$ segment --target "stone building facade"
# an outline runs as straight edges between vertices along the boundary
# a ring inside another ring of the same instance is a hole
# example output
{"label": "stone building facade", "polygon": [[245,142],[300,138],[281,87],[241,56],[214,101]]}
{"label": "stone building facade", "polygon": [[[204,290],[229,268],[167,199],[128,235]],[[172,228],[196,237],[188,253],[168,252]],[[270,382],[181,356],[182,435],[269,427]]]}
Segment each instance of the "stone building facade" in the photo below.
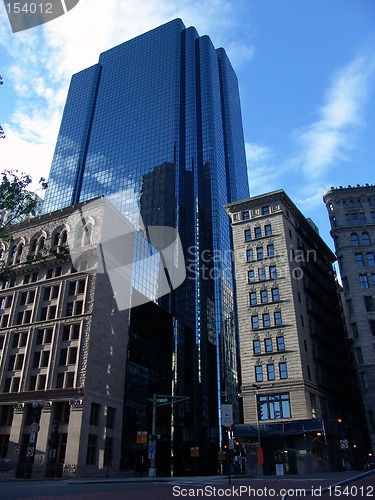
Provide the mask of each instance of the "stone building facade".
{"label": "stone building facade", "polygon": [[324,194],[324,201],[327,208],[331,226],[331,234],[334,241],[343,287],[344,300],[347,310],[348,333],[351,343],[353,357],[356,367],[356,381],[358,389],[362,396],[373,453],[375,452],[375,185],[367,185],[363,186],[332,188]]}
{"label": "stone building facade", "polygon": [[264,459],[263,472],[274,473],[276,463],[281,462],[288,472],[311,472],[340,469],[345,461],[353,460],[351,450],[341,453],[339,440],[343,437],[340,424],[343,420],[353,423],[355,418],[351,411],[353,394],[351,390],[349,360],[343,319],[333,267],[335,256],[319,236],[316,226],[301,213],[284,191],[280,190],[226,205],[232,224],[240,347],[244,425],[235,427],[236,436],[249,439],[261,446]]}
{"label": "stone building facade", "polygon": [[[23,222],[11,228],[12,243],[2,243],[2,258],[6,260],[13,272],[9,280],[2,283],[0,297],[0,457],[16,464],[17,477],[60,476],[98,474],[119,469],[120,463],[123,406],[127,344],[128,310],[119,311],[107,274],[94,272],[97,264],[94,250],[101,238],[104,203],[99,200],[89,219],[85,220],[81,242],[85,252],[84,258],[73,267],[66,245],[72,230],[72,214],[80,211],[85,202]],[[83,223],[78,215],[75,221]]]}

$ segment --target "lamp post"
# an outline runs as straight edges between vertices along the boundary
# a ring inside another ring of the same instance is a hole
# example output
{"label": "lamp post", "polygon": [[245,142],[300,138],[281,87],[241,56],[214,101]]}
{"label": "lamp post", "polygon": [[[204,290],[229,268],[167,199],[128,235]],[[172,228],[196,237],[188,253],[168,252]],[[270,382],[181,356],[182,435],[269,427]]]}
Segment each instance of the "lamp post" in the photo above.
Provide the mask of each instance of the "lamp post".
{"label": "lamp post", "polygon": [[258,443],[258,447],[261,448],[261,438],[260,431],[259,412],[259,405],[258,396],[260,387],[255,384],[253,384],[255,399],[256,417],[257,429]]}
{"label": "lamp post", "polygon": [[257,464],[264,464],[264,457],[261,442],[260,424],[259,419],[259,403],[258,398],[260,386],[256,384],[252,384],[252,391],[248,393],[246,392],[242,392],[237,395],[241,398],[245,396],[254,394],[255,398],[256,423],[257,435]]}

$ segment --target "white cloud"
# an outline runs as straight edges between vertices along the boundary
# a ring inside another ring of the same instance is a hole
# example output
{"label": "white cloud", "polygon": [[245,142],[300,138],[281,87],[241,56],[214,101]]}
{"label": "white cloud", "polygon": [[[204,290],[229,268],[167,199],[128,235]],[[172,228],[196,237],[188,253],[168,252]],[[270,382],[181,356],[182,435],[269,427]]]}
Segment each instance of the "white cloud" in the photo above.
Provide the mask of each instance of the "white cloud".
{"label": "white cloud", "polygon": [[272,191],[281,188],[282,179],[280,179],[284,173],[284,170],[279,166],[272,150],[266,146],[253,143],[245,143],[245,147],[247,162],[248,173],[251,195],[252,196]]}
{"label": "white cloud", "polygon": [[248,45],[241,43],[230,42],[225,48],[232,65],[235,69],[246,62],[250,61],[254,58],[255,50],[254,45]]}
{"label": "white cloud", "polygon": [[322,207],[323,200],[323,196],[325,188],[318,182],[313,182],[313,183],[301,186],[297,192],[294,201],[297,205],[302,211],[313,211]]}
{"label": "white cloud", "polygon": [[283,188],[290,190],[296,203],[306,210],[315,210],[321,205],[324,187],[329,182],[327,173],[339,163],[347,161],[351,152],[355,149],[360,131],[366,124],[366,106],[372,86],[374,86],[375,60],[375,55],[366,55],[358,58],[338,72],[333,77],[325,95],[325,100],[318,110],[316,120],[309,125],[292,133],[292,137],[297,145],[297,152],[290,147],[290,154],[286,154],[280,151],[272,150],[269,146],[250,143],[246,143],[246,152],[251,191],[252,195],[267,192],[274,189]]}
{"label": "white cloud", "polygon": [[323,176],[327,168],[340,161],[345,161],[350,150],[354,147],[358,132],[364,124],[365,106],[373,79],[375,64],[375,55],[358,58],[334,76],[332,83],[326,94],[325,102],[318,111],[318,119],[310,125],[295,132],[295,138],[301,147],[300,162],[304,172],[310,179],[316,179]]}
{"label": "white cloud", "polygon": [[259,162],[271,159],[273,155],[272,151],[268,147],[255,144],[256,143],[245,143],[246,157],[249,164],[255,164]]}
{"label": "white cloud", "polygon": [[3,168],[9,168],[18,163],[19,169],[32,173],[36,178],[39,174],[48,175],[59,125],[70,79],[73,74],[97,62],[100,53],[170,20],[180,16],[187,26],[194,25],[200,34],[210,34],[214,44],[225,46],[237,65],[252,57],[253,48],[245,43],[241,44],[238,35],[232,40],[232,34],[241,23],[240,14],[230,0],[203,0],[198,3],[194,0],[187,0],[181,4],[170,0],[129,0],[122,2],[115,0],[107,0],[103,3],[96,0],[82,0],[77,6],[65,15],[39,27],[13,34],[8,23],[4,7],[0,3],[0,45],[11,61],[8,67],[1,68],[5,83],[11,87],[16,95],[11,116],[7,117],[2,124],[7,136],[1,145],[1,156]]}
{"label": "white cloud", "polygon": [[[52,144],[48,142],[34,141],[27,139],[12,129],[10,125],[6,124],[5,128],[6,132],[6,139],[1,142],[1,158],[0,171],[12,169],[31,174],[33,179],[33,184],[29,187],[34,191],[39,189],[39,180],[41,177],[48,178],[49,168],[52,158]],[[39,195],[43,197],[43,193],[38,192]]]}

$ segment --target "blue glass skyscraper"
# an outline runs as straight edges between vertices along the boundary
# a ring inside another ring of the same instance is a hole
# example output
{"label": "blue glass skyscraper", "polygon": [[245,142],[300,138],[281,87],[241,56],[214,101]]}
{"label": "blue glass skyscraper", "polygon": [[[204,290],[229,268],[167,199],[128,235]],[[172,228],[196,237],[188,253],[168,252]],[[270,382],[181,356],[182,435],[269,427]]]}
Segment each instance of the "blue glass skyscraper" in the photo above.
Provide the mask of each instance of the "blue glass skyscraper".
{"label": "blue glass skyscraper", "polygon": [[[194,27],[186,28],[179,18],[103,53],[97,64],[73,75],[59,133],[43,209],[45,213],[101,195],[107,196],[125,215],[134,220],[139,208],[145,225],[169,225],[178,229],[184,248],[188,276],[184,284],[167,298],[161,299],[158,306],[170,316],[171,342],[167,341],[170,354],[169,394],[191,396],[188,410],[177,408],[171,420],[173,446],[184,454],[188,445],[200,447],[200,460],[216,468],[217,451],[223,440],[220,404],[224,399],[233,402],[236,414],[238,385],[236,319],[233,297],[234,290],[229,220],[223,208],[224,204],[249,196],[243,132],[237,78],[224,50],[215,48],[208,36],[199,36]],[[137,377],[127,373],[127,384]],[[130,335],[138,329],[130,324]],[[152,390],[161,393],[157,383]],[[131,200],[126,193],[135,192]]]}

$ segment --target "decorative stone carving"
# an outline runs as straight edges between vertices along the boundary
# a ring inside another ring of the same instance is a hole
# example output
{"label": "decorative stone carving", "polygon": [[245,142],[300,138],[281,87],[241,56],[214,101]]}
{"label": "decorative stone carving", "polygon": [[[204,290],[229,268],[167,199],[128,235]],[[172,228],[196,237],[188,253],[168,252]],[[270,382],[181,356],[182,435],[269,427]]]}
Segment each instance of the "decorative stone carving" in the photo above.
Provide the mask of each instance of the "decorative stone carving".
{"label": "decorative stone carving", "polygon": [[14,413],[22,414],[24,410],[25,403],[15,403],[14,406]]}
{"label": "decorative stone carving", "polygon": [[79,399],[73,399],[69,401],[71,411],[82,411],[83,409],[83,400]]}
{"label": "decorative stone carving", "polygon": [[52,401],[45,401],[44,404],[45,402],[43,409],[42,407],[42,412],[45,413],[50,413],[52,410]]}

